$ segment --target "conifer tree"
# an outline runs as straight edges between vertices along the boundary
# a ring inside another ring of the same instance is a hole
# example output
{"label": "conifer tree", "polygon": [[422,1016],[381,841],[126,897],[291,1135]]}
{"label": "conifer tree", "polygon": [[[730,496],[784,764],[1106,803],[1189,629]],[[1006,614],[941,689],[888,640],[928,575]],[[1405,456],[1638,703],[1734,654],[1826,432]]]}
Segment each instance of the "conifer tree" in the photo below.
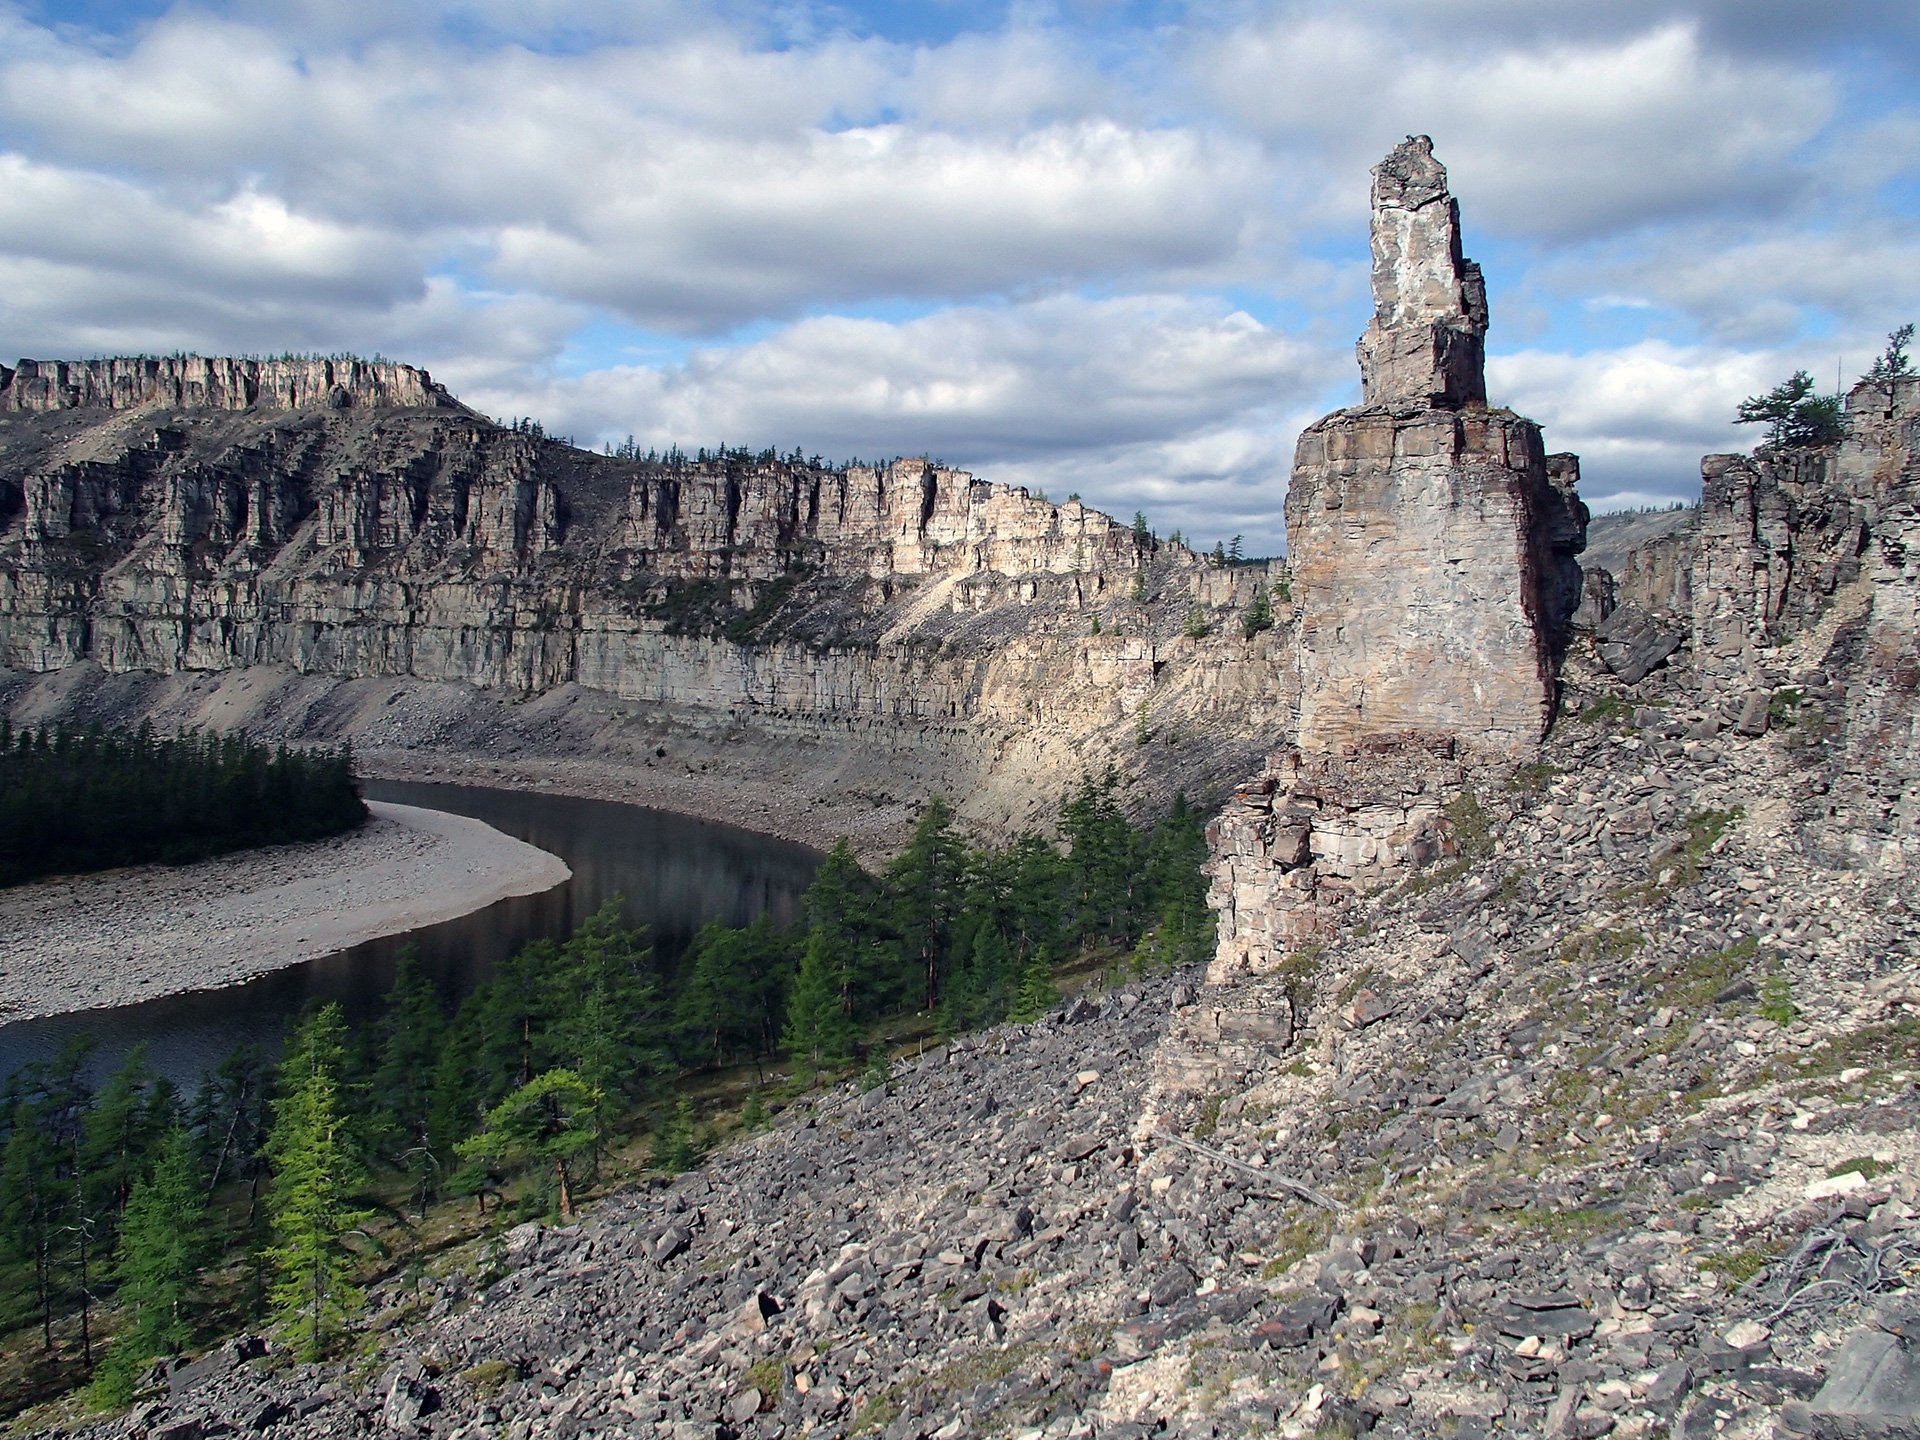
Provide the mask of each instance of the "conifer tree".
{"label": "conifer tree", "polygon": [[852,1023],[844,1012],[836,980],[837,966],[830,937],[822,926],[813,926],[788,1000],[787,1019],[781,1042],[796,1066],[796,1081],[803,1075],[809,1078],[821,1069],[846,1063],[851,1056],[853,1043]]}
{"label": "conifer tree", "polygon": [[441,1185],[447,1158],[435,1153],[430,1132],[434,1075],[447,1028],[436,987],[421,969],[417,949],[409,944],[402,949],[384,1011],[376,1027],[371,1086],[378,1116],[377,1129],[381,1150],[409,1177],[411,1193],[422,1216]]}
{"label": "conifer tree", "polygon": [[300,1027],[281,1069],[282,1087],[266,1149],[273,1168],[267,1203],[273,1238],[265,1253],[272,1275],[268,1297],[274,1322],[294,1337],[300,1354],[316,1358],[360,1298],[351,1283],[351,1256],[343,1240],[370,1216],[351,1199],[364,1175],[339,1103],[344,1027],[338,1005],[329,1004]]}
{"label": "conifer tree", "polygon": [[1059,996],[1053,981],[1050,963],[1044,950],[1036,950],[1022,973],[1020,984],[1008,1018],[1019,1023],[1030,1023],[1039,1019],[1057,1002]]}
{"label": "conifer tree", "polygon": [[1256,635],[1272,628],[1274,624],[1270,602],[1265,584],[1256,583],[1252,599],[1242,621],[1243,636],[1250,640]]}
{"label": "conifer tree", "polygon": [[191,1341],[190,1304],[209,1250],[210,1225],[203,1182],[196,1169],[189,1137],[177,1123],[160,1138],[151,1172],[134,1182],[126,1205],[114,1270],[120,1282],[119,1301],[130,1314],[126,1328],[114,1339],[95,1378],[94,1395],[103,1404],[116,1407],[131,1400],[136,1377],[156,1359],[180,1353]]}
{"label": "conifer tree", "polygon": [[461,1157],[511,1169],[534,1165],[550,1175],[560,1217],[569,1221],[573,1215],[572,1195],[582,1157],[589,1155],[599,1143],[601,1095],[569,1069],[559,1068],[546,1071],[505,1097],[489,1112],[481,1132],[456,1147]]}
{"label": "conifer tree", "polygon": [[893,897],[894,925],[909,956],[915,958],[921,982],[920,1006],[932,1011],[939,1004],[941,980],[967,875],[967,850],[951,828],[951,810],[942,796],[931,797],[905,848],[888,867],[885,875]]}

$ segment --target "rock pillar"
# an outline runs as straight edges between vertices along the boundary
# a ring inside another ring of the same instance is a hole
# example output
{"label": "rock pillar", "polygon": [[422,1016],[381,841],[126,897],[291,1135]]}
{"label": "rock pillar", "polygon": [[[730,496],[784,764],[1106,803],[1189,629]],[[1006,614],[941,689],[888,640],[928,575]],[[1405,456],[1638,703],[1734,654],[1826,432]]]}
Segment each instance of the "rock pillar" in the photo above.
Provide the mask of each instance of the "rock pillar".
{"label": "rock pillar", "polygon": [[1222,915],[1216,979],[1276,963],[1288,948],[1335,933],[1348,898],[1458,850],[1449,804],[1469,767],[1524,755],[1540,741],[1556,704],[1558,659],[1583,588],[1577,561],[1588,516],[1577,495],[1578,460],[1546,454],[1537,425],[1508,411],[1488,408],[1484,381],[1485,289],[1479,268],[1462,256],[1458,208],[1427,137],[1408,138],[1374,170],[1372,230],[1375,315],[1359,345],[1364,402],[1311,425],[1299,439],[1286,505],[1300,685],[1295,742],[1237,794],[1212,826],[1213,903]]}

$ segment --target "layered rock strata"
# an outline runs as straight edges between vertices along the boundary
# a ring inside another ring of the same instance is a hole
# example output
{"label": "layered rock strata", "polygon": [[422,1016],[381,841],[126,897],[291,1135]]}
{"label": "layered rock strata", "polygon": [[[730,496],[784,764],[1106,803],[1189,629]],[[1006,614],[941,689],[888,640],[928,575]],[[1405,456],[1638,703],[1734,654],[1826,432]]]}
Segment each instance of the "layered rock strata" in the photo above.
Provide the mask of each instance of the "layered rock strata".
{"label": "layered rock strata", "polygon": [[1285,508],[1298,632],[1299,711],[1294,746],[1277,754],[1264,775],[1239,789],[1212,827],[1213,902],[1222,920],[1215,981],[1276,966],[1291,949],[1333,934],[1348,897],[1457,850],[1458,836],[1444,809],[1469,764],[1524,756],[1538,744],[1555,710],[1558,660],[1584,589],[1577,560],[1588,516],[1577,495],[1578,460],[1546,453],[1535,423],[1485,406],[1482,341],[1488,321],[1481,272],[1462,258],[1458,210],[1426,136],[1400,144],[1373,172],[1374,318],[1360,344],[1364,404],[1321,419],[1300,436]]}
{"label": "layered rock strata", "polygon": [[173,356],[102,359],[78,362],[21,360],[13,370],[0,364],[0,411],[29,412],[101,407],[113,409],[179,408],[216,410],[341,408],[453,408],[457,403],[422,370],[408,365],[346,357],[259,360],[223,357]]}
{"label": "layered rock strata", "polygon": [[[314,711],[310,681],[407,680],[538,695],[574,686],[612,701],[587,748],[617,764],[661,748],[660,719],[706,738],[813,735],[825,748],[815,781],[887,766],[902,748],[926,755],[928,784],[978,805],[982,824],[1045,809],[1080,769],[1113,763],[1194,795],[1251,764],[1293,703],[1284,627],[1246,640],[1240,620],[1266,567],[1218,567],[1070,500],[1060,504],[921,459],[852,467],[739,455],[670,462],[614,459],[496,426],[454,404],[391,404],[408,375],[416,398],[443,394],[422,371],[337,364],[286,384],[250,361],[162,370],[147,362],[22,363],[9,386],[21,403],[0,414],[0,666],[30,675],[105,672],[101,684],[13,686],[14,704],[37,717],[88,704],[125,719],[141,704],[170,719],[195,719],[200,697],[233,722],[302,737]],[[105,684],[108,676],[221,677],[242,672],[258,680],[238,707],[231,686]],[[992,774],[1028,795],[1019,808],[979,793]],[[369,401],[335,405],[312,387],[328,377]],[[256,403],[239,413],[223,408],[243,379]],[[1030,777],[1051,766],[1063,777],[1035,792]],[[432,743],[423,732],[388,737],[402,747]],[[368,725],[357,700],[332,709]],[[259,399],[270,379],[288,404]]]}

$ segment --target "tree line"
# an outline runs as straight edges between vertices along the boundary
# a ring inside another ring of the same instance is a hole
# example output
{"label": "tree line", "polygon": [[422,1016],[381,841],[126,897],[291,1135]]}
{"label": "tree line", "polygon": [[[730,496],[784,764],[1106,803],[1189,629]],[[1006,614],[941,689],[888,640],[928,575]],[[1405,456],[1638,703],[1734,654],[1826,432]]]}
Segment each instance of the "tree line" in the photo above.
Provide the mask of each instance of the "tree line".
{"label": "tree line", "polygon": [[[886,1072],[885,1044],[862,1044],[876,1021],[916,1011],[945,1034],[1043,1013],[1057,998],[1056,971],[1065,962],[1147,970],[1199,960],[1211,951],[1201,816],[1181,799],[1154,825],[1130,823],[1113,772],[1084,781],[1062,804],[1057,840],[1030,833],[1002,847],[974,847],[958,834],[945,801],[931,801],[902,851],[876,875],[861,868],[844,840],[828,854],[803,898],[798,924],[706,925],[683,956],[667,961],[609,905],[564,940],[529,944],[455,1006],[407,954],[377,1018],[351,1031],[334,1005],[301,1020],[276,1067],[256,1048],[235,1053],[185,1098],[136,1052],[96,1089],[84,1041],[18,1072],[0,1097],[0,1329],[34,1326],[47,1353],[78,1324],[78,1359],[102,1403],[124,1403],[153,1359],[181,1351],[215,1324],[269,1320],[308,1354],[322,1351],[354,1310],[375,1219],[398,1225],[445,1200],[504,1215],[569,1214],[623,1131],[650,1130],[652,1162],[670,1169],[690,1164],[702,1147],[702,1123],[674,1081],[691,1070],[753,1065],[743,1124],[764,1118],[766,1066],[783,1063],[794,1091],[866,1062],[869,1084]],[[98,1316],[110,1300],[115,1330],[101,1355]]]}
{"label": "tree line", "polygon": [[163,737],[145,725],[134,731],[60,724],[16,729],[0,716],[0,886],[44,876],[155,862],[177,864],[245,848],[322,838],[358,826],[368,813],[354,785],[349,748],[310,750],[268,747],[241,734],[185,732]]}

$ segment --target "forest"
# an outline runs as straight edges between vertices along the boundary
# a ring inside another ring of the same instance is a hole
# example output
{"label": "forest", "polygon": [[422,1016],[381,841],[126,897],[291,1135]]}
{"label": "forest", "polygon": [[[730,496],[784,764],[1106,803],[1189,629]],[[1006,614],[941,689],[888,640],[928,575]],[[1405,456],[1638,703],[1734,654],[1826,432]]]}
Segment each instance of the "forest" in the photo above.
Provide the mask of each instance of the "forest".
{"label": "forest", "polygon": [[[930,801],[905,848],[877,875],[862,869],[843,840],[824,858],[794,926],[710,924],[670,963],[609,904],[565,941],[530,944],[456,1006],[405,958],[378,1017],[351,1031],[333,1005],[298,1020],[276,1064],[256,1049],[233,1054],[187,1096],[153,1073],[138,1051],[96,1086],[85,1041],[13,1075],[0,1099],[0,1333],[32,1383],[0,1384],[24,1401],[88,1382],[91,1399],[107,1408],[129,1402],[152,1363],[236,1327],[269,1323],[303,1355],[327,1352],[351,1323],[363,1282],[399,1267],[429,1218],[480,1227],[572,1213],[584,1192],[615,1180],[616,1157],[640,1152],[651,1169],[684,1169],[727,1128],[754,1128],[809,1087],[855,1075],[864,1086],[885,1084],[890,1059],[881,1024],[904,1015],[945,1036],[1006,1020],[1034,1021],[1055,1004],[1061,966],[1118,977],[1198,961],[1211,952],[1213,928],[1204,900],[1202,822],[1183,799],[1146,828],[1129,822],[1112,773],[1085,781],[1062,803],[1057,839],[1030,833],[1000,848],[968,845],[942,799]],[[702,1114],[688,1095],[702,1071],[735,1075],[738,1105]]]}
{"label": "forest", "polygon": [[240,734],[189,732],[160,737],[148,725],[132,731],[62,725],[19,728],[0,716],[0,886],[42,877],[148,863],[180,864],[246,848],[323,838],[358,826],[368,814],[354,783],[349,749],[274,749]]}

